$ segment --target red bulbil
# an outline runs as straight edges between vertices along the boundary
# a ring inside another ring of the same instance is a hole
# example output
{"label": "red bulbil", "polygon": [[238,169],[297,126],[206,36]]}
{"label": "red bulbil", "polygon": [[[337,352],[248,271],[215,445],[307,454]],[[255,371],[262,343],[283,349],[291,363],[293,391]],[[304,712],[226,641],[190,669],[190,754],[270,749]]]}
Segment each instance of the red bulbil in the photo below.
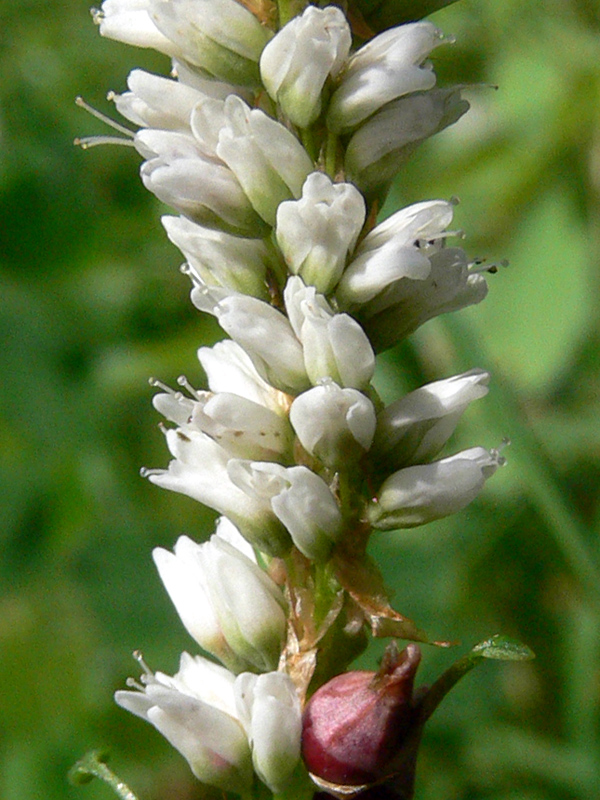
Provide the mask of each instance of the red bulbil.
{"label": "red bulbil", "polygon": [[422,656],[417,645],[411,644],[400,653],[394,648],[387,651],[379,672],[354,671],[339,675],[317,690],[307,705],[303,717],[302,752],[306,766],[311,773],[328,782],[350,786],[369,784],[387,777],[393,765],[397,762],[415,720],[413,693],[414,677]]}

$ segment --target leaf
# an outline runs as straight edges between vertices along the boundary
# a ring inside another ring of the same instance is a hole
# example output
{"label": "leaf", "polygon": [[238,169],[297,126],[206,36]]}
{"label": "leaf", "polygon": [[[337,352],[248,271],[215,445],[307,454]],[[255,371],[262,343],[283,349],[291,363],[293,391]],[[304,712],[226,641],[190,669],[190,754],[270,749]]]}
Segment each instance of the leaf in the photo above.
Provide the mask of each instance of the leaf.
{"label": "leaf", "polygon": [[517,661],[532,660],[535,656],[534,652],[527,646],[512,638],[501,634],[496,634],[489,639],[479,643],[471,651],[473,655],[485,658],[506,661]]}

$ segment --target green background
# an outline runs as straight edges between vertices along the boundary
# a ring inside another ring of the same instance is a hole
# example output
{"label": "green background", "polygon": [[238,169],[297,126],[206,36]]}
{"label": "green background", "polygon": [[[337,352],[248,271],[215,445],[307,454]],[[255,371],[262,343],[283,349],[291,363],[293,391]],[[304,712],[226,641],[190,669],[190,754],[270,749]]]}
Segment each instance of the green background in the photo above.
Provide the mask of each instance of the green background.
{"label": "green background", "polygon": [[[426,683],[478,640],[500,631],[529,643],[538,659],[524,664],[484,664],[459,685],[430,723],[421,754],[417,800],[597,800],[600,784],[600,579],[600,421],[600,274],[600,4],[583,0],[463,0],[432,17],[457,43],[434,53],[440,82],[468,83],[473,110],[460,124],[423,146],[400,176],[391,199],[395,205],[457,194],[456,225],[466,232],[465,248],[473,255],[511,263],[489,279],[490,293],[484,305],[429,323],[381,361],[377,384],[387,400],[424,382],[478,366],[493,371],[491,394],[469,411],[449,449],[477,444],[492,447],[509,436],[508,465],[489,482],[479,501],[451,520],[409,532],[380,534],[371,549],[384,565],[396,606],[436,637],[460,641],[454,653],[427,648],[421,674]],[[153,668],[174,671],[181,649],[194,649],[159,582],[150,558],[152,546],[170,547],[181,532],[200,538],[210,534],[212,514],[182,496],[162,492],[137,476],[140,466],[163,466],[168,460],[146,378],[153,374],[171,383],[183,372],[198,386],[202,381],[194,350],[221,337],[216,326],[190,307],[187,280],[177,272],[181,257],[158,225],[159,205],[140,185],[136,152],[112,146],[83,152],[71,144],[76,135],[104,132],[102,125],[74,106],[75,94],[113,115],[105,91],[123,91],[126,74],[135,65],[166,73],[166,58],[100,39],[84,2],[69,0],[5,0],[0,7],[0,249],[1,445],[0,540],[0,796],[3,800],[106,799],[111,792],[100,783],[75,788],[66,782],[67,769],[89,748],[107,746],[115,769],[146,800],[188,800],[205,796],[180,757],[148,726],[115,707],[111,696],[137,668],[129,654],[139,646]],[[361,663],[375,666],[376,649]]]}

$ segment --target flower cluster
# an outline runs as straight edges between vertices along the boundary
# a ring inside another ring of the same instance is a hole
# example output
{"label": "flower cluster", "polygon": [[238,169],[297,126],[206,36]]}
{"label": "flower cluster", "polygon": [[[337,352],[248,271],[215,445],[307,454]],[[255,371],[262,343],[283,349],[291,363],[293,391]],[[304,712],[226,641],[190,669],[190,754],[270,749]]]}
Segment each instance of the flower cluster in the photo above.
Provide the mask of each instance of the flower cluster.
{"label": "flower cluster", "polygon": [[[477,447],[439,458],[467,406],[487,393],[489,374],[477,369],[423,386],[385,407],[371,385],[377,353],[399,342],[432,317],[479,302],[487,294],[486,280],[461,247],[449,245],[454,204],[441,200],[415,203],[375,225],[376,213],[401,165],[419,143],[458,119],[469,108],[458,87],[439,88],[428,55],[448,39],[429,21],[414,21],[368,37],[365,23],[352,31],[359,9],[346,17],[339,6],[308,5],[284,25],[283,4],[242,0],[106,0],[95,14],[102,36],[162,52],[174,60],[171,79],[134,69],[125,94],[111,95],[120,114],[138,127],[131,139],[142,158],[141,179],[147,188],[181,215],[162,217],[167,234],[184,255],[195,307],[215,316],[229,339],[197,351],[209,388],[197,390],[183,377],[177,390],[156,382],[155,407],[172,425],[164,430],[172,460],[166,469],[144,470],[151,482],[195,499],[221,514],[216,533],[201,545],[181,536],[172,552],[154,550],[155,564],[186,629],[201,648],[221,663],[184,653],[174,678],[144,667],[142,679],[116,695],[117,703],[151,722],[187,759],[196,777],[209,784],[248,797],[257,778],[276,794],[310,782],[301,753],[302,710],[307,696],[343,670],[364,646],[365,631],[421,640],[424,635],[386,603],[376,568],[365,556],[371,532],[421,525],[453,513],[470,503],[503,460],[497,451]],[[410,663],[410,690],[396,692],[394,702],[407,703],[419,657],[417,647],[397,663]],[[307,730],[322,718],[311,704]],[[364,780],[381,780],[381,770],[373,769]],[[338,774],[334,768],[314,780]]]}

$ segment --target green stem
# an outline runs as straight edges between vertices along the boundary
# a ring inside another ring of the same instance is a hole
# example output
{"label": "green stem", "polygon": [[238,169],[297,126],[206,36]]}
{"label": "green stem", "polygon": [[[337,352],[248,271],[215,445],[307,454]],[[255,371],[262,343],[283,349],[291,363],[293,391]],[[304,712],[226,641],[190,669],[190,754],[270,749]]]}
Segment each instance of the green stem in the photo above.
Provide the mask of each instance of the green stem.
{"label": "green stem", "polygon": [[87,783],[95,777],[107,783],[110,787],[121,800],[139,800],[136,796],[125,783],[120,780],[106,765],[106,755],[96,751],[90,751],[72,767],[69,773],[69,779],[73,784],[78,785]]}
{"label": "green stem", "polygon": [[325,158],[325,170],[331,179],[335,179],[337,168],[337,159],[338,139],[337,135],[328,130],[326,143]]}

